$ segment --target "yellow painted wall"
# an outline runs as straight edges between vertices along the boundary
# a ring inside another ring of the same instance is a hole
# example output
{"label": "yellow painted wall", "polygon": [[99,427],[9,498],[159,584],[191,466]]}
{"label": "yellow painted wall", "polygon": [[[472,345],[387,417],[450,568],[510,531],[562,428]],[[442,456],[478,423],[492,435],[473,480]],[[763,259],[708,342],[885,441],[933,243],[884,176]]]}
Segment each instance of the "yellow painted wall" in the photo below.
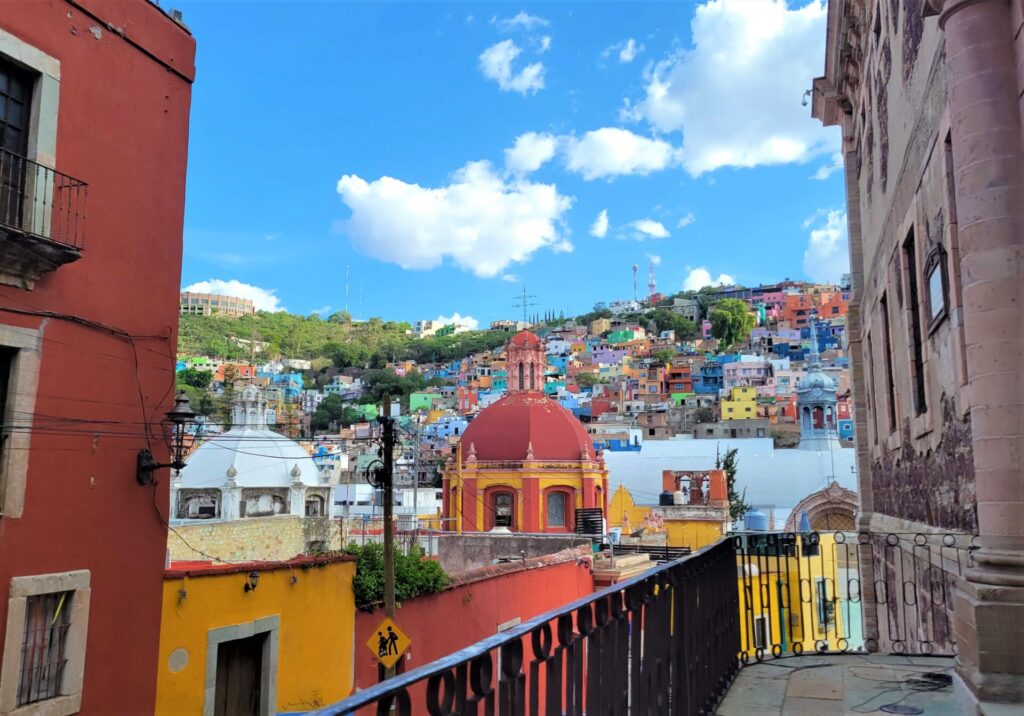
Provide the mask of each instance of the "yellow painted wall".
{"label": "yellow painted wall", "polygon": [[[726,526],[724,522],[701,520],[663,520],[666,537],[666,544],[671,547],[688,547],[694,550],[715,542],[725,534]],[[620,485],[610,498],[609,509],[609,527],[623,527],[623,516],[627,515],[631,529],[635,530],[644,526],[644,522],[651,510],[651,505],[636,505],[629,490]]]}
{"label": "yellow painted wall", "polygon": [[[276,709],[280,711],[306,710],[338,701],[350,694],[354,683],[354,631],[355,609],[352,582],[355,571],[355,561],[338,561],[308,568],[261,570],[257,589],[246,594],[243,589],[248,572],[169,578],[164,581],[156,711],[157,715],[203,714],[208,631],[279,614]],[[185,589],[186,597],[179,599],[179,589]],[[291,584],[293,573],[297,581]]]}
{"label": "yellow painted wall", "polygon": [[754,419],[758,417],[756,387],[735,387],[730,390],[730,398],[721,400],[721,416],[723,420]]}
{"label": "yellow painted wall", "polygon": [[[770,642],[781,642],[783,635],[802,645],[804,652],[813,653],[819,640],[827,641],[829,649],[839,649],[839,637],[849,637],[848,648],[858,648],[863,642],[859,630],[859,604],[852,603],[855,613],[851,609],[851,603],[844,594],[849,576],[840,569],[845,566],[836,559],[834,533],[819,533],[820,542],[818,555],[803,558],[791,557],[778,558],[748,555],[747,559],[756,569],[740,565],[738,581],[742,649],[754,656],[755,642],[752,633],[755,617],[767,617],[771,633],[766,653],[770,653]],[[832,612],[827,630],[819,618],[818,594],[823,594],[827,601],[835,600],[837,588],[840,599]],[[823,590],[819,589],[819,579],[826,579],[827,585]],[[783,650],[791,652],[794,643],[786,643]],[[781,627],[788,622],[786,630]]]}

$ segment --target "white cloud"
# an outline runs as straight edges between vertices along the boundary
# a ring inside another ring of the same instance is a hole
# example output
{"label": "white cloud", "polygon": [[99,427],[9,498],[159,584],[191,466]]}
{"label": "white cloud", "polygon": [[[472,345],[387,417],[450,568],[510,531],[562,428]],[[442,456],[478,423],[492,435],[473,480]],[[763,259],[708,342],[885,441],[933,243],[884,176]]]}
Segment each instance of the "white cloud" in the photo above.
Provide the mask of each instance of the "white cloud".
{"label": "white cloud", "polygon": [[662,261],[661,256],[653,254],[647,254],[647,257],[651,263],[657,266],[661,265]]}
{"label": "white cloud", "polygon": [[684,228],[690,225],[696,221],[696,218],[693,212],[689,212],[684,216],[679,219],[677,223],[677,228]]}
{"label": "white cloud", "polygon": [[260,311],[277,312],[287,310],[280,304],[280,300],[275,294],[277,289],[266,289],[249,284],[243,283],[235,279],[228,280],[214,279],[197,282],[183,288],[182,290],[187,292],[206,293],[244,298],[252,300],[255,308]]}
{"label": "white cloud", "polygon": [[513,273],[505,273],[500,276],[501,280],[506,282],[515,283],[519,282],[519,276]]}
{"label": "white cloud", "polygon": [[510,39],[506,39],[486,49],[479,57],[481,70],[486,77],[496,81],[502,91],[514,91],[522,94],[535,93],[539,90],[544,88],[544,65],[540,62],[528,64],[517,72],[513,71],[512,63],[523,51]]}
{"label": "white cloud", "polygon": [[704,267],[698,267],[690,270],[683,283],[683,289],[696,291],[706,286],[734,285],[735,281],[733,277],[727,274],[721,273],[718,277],[713,279],[709,271]]}
{"label": "white cloud", "polygon": [[640,240],[651,238],[659,239],[669,237],[669,232],[661,222],[647,218],[632,221],[628,227],[634,230],[633,238]]}
{"label": "white cloud", "polygon": [[478,320],[471,316],[463,316],[456,312],[449,316],[439,315],[434,321],[443,325],[457,324],[465,326],[471,330],[476,330],[479,324]]}
{"label": "white cloud", "polygon": [[505,150],[505,163],[508,170],[515,174],[526,174],[534,171],[555,156],[559,140],[551,134],[531,132],[527,132],[516,138],[514,147]]}
{"label": "white cloud", "polygon": [[549,50],[551,46],[552,40],[551,36],[545,35],[540,38],[539,45],[538,54],[543,54]]}
{"label": "white cloud", "polygon": [[590,235],[599,238],[604,238],[607,234],[609,226],[608,212],[607,209],[603,209],[596,217],[590,229]]}
{"label": "white cloud", "polygon": [[436,188],[423,187],[386,176],[369,182],[356,175],[345,175],[338,181],[337,191],[353,214],[344,227],[356,248],[378,259],[396,264],[406,269],[432,269],[449,260],[458,267],[482,277],[498,277],[511,263],[526,262],[534,252],[545,247],[557,252],[573,250],[565,234],[564,219],[574,200],[559,194],[555,185],[503,179],[488,161],[470,162],[452,176],[449,184]]}
{"label": "white cloud", "polygon": [[507,18],[502,18],[492,17],[491,22],[497,26],[500,30],[507,32],[521,28],[525,30],[530,31],[538,27],[546,27],[550,25],[549,21],[543,17],[530,15],[523,11],[521,11],[514,16]]}
{"label": "white cloud", "polygon": [[645,48],[643,44],[638,44],[633,37],[626,40],[616,43],[604,49],[601,54],[606,58],[612,54],[617,53],[619,62],[624,64],[632,62]]}
{"label": "white cloud", "polygon": [[582,139],[566,138],[566,163],[569,170],[581,174],[585,180],[590,180],[621,175],[643,175],[666,168],[678,162],[678,153],[668,142],[658,139],[650,139],[621,128],[606,127],[584,133]]}
{"label": "white cloud", "polygon": [[830,163],[820,166],[812,176],[811,178],[815,180],[825,180],[834,173],[844,168],[844,161],[841,152],[836,152],[831,157]]}
{"label": "white cloud", "polygon": [[819,212],[805,223],[805,228],[809,228],[809,222],[818,224],[811,231],[803,259],[804,273],[814,281],[825,283],[837,283],[842,274],[850,272],[846,213],[840,210],[830,210],[826,212]]}
{"label": "white cloud", "polygon": [[646,75],[646,96],[636,104],[627,103],[622,115],[631,119],[643,119],[662,133],[681,131],[683,139],[683,166],[693,176],[725,166],[744,167],[806,161],[821,153],[835,150],[839,141],[838,129],[821,127],[799,100],[814,77],[822,75],[827,11],[824,0],[814,0],[791,10],[785,0],[710,0],[697,7],[691,26],[693,48],[681,50],[654,65]]}

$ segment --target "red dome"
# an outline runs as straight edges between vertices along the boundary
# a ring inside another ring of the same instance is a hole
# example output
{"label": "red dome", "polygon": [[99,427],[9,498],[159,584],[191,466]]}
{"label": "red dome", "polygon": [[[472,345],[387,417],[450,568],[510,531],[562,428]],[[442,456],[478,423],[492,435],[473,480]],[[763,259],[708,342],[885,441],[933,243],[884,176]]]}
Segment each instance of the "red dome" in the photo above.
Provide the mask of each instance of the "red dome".
{"label": "red dome", "polygon": [[510,344],[517,347],[527,347],[532,348],[540,346],[540,339],[530,331],[524,330],[518,333],[511,339]]}
{"label": "red dome", "polygon": [[570,412],[553,400],[538,392],[527,391],[508,394],[482,411],[467,427],[461,440],[463,461],[470,457],[471,449],[475,449],[476,458],[481,461],[518,461],[527,459],[528,448],[532,445],[534,460],[579,461],[585,445],[590,460],[597,457],[591,439],[581,422]]}

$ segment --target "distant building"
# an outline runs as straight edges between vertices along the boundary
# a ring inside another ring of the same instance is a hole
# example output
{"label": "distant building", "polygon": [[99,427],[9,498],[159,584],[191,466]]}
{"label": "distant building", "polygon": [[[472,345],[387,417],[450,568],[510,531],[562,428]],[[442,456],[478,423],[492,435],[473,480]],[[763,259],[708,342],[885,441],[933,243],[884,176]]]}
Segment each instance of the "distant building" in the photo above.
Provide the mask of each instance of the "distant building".
{"label": "distant building", "polygon": [[753,419],[744,419],[726,420],[716,423],[702,423],[692,428],[693,439],[728,439],[751,438],[762,438],[769,437],[769,420],[764,418],[757,418]]}
{"label": "distant building", "polygon": [[206,293],[181,292],[179,299],[179,314],[184,315],[220,315],[237,316],[254,315],[256,311],[253,303],[250,299]]}
{"label": "distant building", "polygon": [[696,300],[684,298],[675,298],[669,310],[689,320],[695,324],[699,323],[700,317],[700,305]]}
{"label": "distant building", "polygon": [[758,418],[757,407],[757,389],[750,386],[737,386],[729,389],[728,397],[721,400],[721,420],[746,420]]}

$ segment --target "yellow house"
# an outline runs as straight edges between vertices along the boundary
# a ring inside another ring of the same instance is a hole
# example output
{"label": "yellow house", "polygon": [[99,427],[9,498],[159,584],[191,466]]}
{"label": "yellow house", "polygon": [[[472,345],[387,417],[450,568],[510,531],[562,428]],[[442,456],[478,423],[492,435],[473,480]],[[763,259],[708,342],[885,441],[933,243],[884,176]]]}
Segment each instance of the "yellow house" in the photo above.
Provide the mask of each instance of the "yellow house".
{"label": "yellow house", "polygon": [[352,584],[356,565],[354,556],[320,557],[300,557],[284,562],[256,562],[214,566],[207,563],[173,563],[164,578],[156,711],[159,715],[305,711],[341,700],[351,693],[354,683],[354,630],[355,608]]}
{"label": "yellow house", "polygon": [[663,471],[662,488],[674,494],[685,487],[685,500],[682,504],[664,505],[637,505],[630,491],[621,484],[610,498],[608,525],[622,529],[623,537],[643,527],[645,537],[664,533],[666,545],[670,547],[686,547],[695,550],[719,540],[728,530],[729,511],[724,473],[720,470],[703,471]]}
{"label": "yellow house", "polygon": [[757,408],[757,393],[755,387],[743,386],[730,388],[730,396],[721,400],[721,420],[757,419],[758,415]]}
{"label": "yellow house", "polygon": [[[738,536],[738,581],[742,651],[752,659],[760,648],[769,658],[774,647],[781,653],[800,652],[814,653],[822,644],[830,650],[862,648],[864,642],[859,601],[848,593],[850,586],[859,583],[856,560],[856,545],[837,544],[835,532],[760,535],[750,532]],[[775,544],[765,544],[767,539],[784,540]]]}

